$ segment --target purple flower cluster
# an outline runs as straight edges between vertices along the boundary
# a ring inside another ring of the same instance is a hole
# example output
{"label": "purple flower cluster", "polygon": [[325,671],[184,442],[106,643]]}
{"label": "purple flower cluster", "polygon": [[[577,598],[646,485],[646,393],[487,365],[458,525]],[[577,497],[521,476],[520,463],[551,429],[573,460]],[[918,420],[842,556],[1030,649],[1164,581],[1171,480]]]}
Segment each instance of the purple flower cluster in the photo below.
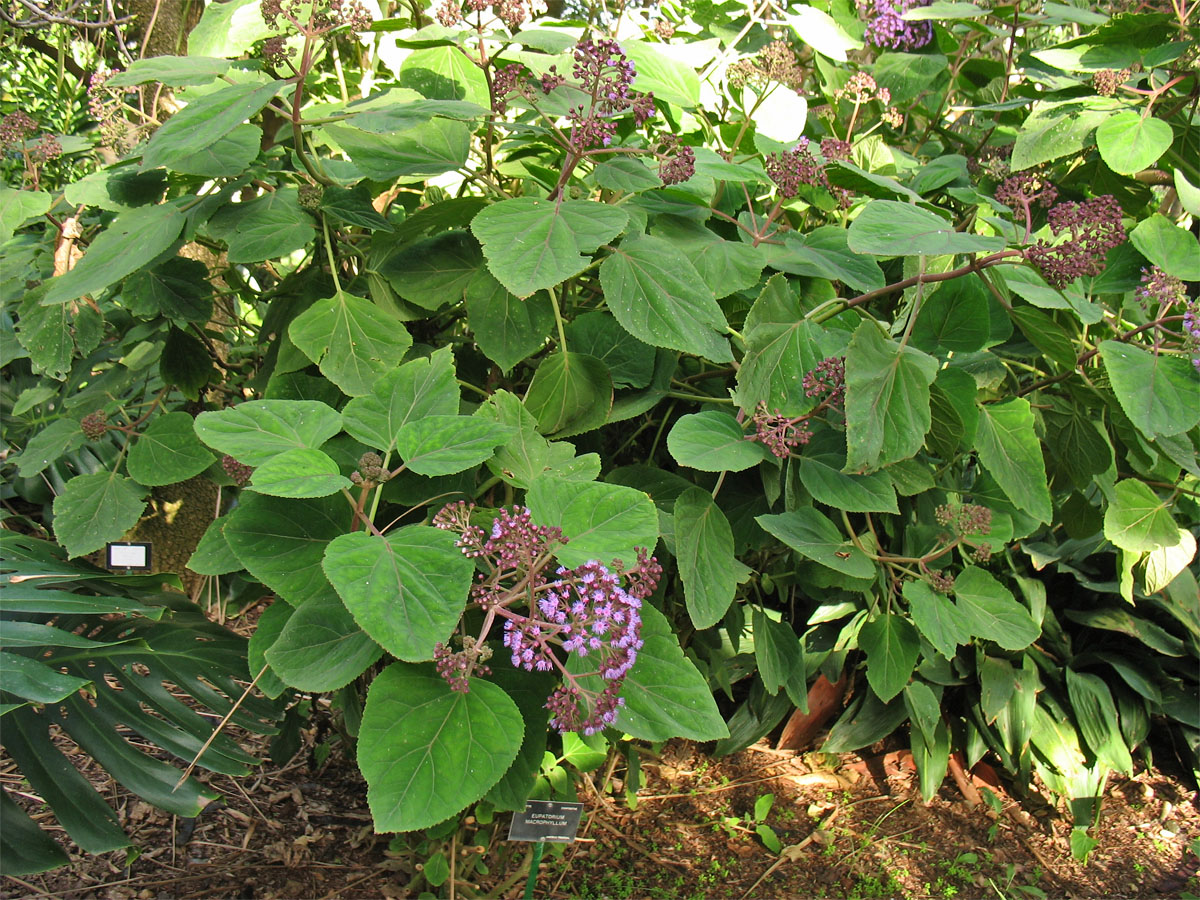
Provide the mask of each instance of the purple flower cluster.
{"label": "purple flower cluster", "polygon": [[[500,19],[511,32],[515,32],[529,15],[525,0],[503,0],[493,3],[488,0],[467,0],[467,11],[478,14],[486,11],[490,6],[495,16]],[[464,12],[461,0],[444,0],[435,13],[435,17],[444,27],[453,28],[462,22]]]}
{"label": "purple flower cluster", "polygon": [[324,4],[317,0],[260,0],[260,11],[265,24],[273,30],[280,30],[279,17],[287,20],[299,33],[314,36],[322,34],[344,25],[355,31],[368,31],[373,23],[373,17],[360,0],[324,0]]}
{"label": "purple flower cluster", "polygon": [[1141,283],[1135,292],[1135,296],[1148,313],[1153,306],[1164,312],[1166,308],[1186,300],[1186,292],[1182,280],[1167,273],[1155,264],[1149,271],[1142,269]]}
{"label": "purple flower cluster", "polygon": [[570,142],[575,149],[585,149],[600,146],[609,146],[616,132],[616,123],[612,117],[631,108],[637,123],[640,127],[656,113],[652,93],[633,95],[630,89],[636,75],[635,63],[626,57],[619,44],[614,40],[586,37],[578,42],[573,52],[573,77],[592,98],[591,105],[575,107],[568,111],[567,118],[572,124]]}
{"label": "purple flower cluster", "polygon": [[[454,690],[466,692],[471,674],[482,674],[487,632],[498,617],[504,619],[503,642],[514,666],[532,671],[558,672],[564,681],[547,702],[555,728],[593,734],[614,722],[621,703],[620,689],[642,646],[640,635],[642,601],[652,593],[661,575],[661,566],[644,550],[639,550],[636,564],[628,570],[616,559],[610,568],[593,559],[571,569],[554,564],[556,546],[566,543],[559,529],[534,524],[529,509],[499,510],[489,532],[471,522],[472,507],[462,502],[447,506],[434,517],[434,526],[460,534],[456,544],[464,554],[482,562],[485,570],[472,590],[472,600],[488,614],[479,638],[463,637],[463,650],[456,653],[440,643],[434,652],[437,669]],[[569,673],[561,657],[591,658],[595,667],[584,673]],[[598,676],[606,683],[602,691],[590,691],[580,682],[588,676]]]}
{"label": "purple flower cluster", "polygon": [[1188,304],[1183,315],[1182,325],[1184,332],[1184,348],[1190,351],[1193,366],[1200,372],[1200,301],[1193,300]]}
{"label": "purple flower cluster", "polygon": [[1102,195],[1091,200],[1058,204],[1049,212],[1048,223],[1056,238],[1069,233],[1069,238],[1054,244],[1041,240],[1025,251],[1026,257],[1041,273],[1048,283],[1061,290],[1080,276],[1098,274],[1104,270],[1108,251],[1124,242],[1126,237],[1120,206],[1112,195]]}
{"label": "purple flower cluster", "polygon": [[952,527],[957,534],[978,534],[985,535],[991,532],[992,512],[989,508],[974,504],[964,504],[956,506],[951,504],[942,504],[935,509],[935,519],[942,527]]}
{"label": "purple flower cluster", "polygon": [[660,161],[659,174],[664,185],[678,184],[688,180],[695,174],[695,160],[693,148],[687,146],[677,148],[674,154]]}
{"label": "purple flower cluster", "polygon": [[867,41],[876,47],[897,50],[914,50],[924,46],[932,40],[933,30],[930,21],[907,21],[901,16],[911,9],[929,5],[929,0],[872,0],[866,10],[868,21],[865,37]]}

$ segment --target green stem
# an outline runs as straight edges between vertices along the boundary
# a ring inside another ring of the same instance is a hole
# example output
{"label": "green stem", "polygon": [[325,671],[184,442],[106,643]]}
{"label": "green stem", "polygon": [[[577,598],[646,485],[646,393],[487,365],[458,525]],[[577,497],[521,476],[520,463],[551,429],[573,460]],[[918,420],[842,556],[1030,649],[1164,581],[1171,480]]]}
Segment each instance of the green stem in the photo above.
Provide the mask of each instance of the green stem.
{"label": "green stem", "polygon": [[530,867],[524,894],[524,900],[533,900],[538,873],[544,849],[544,845],[541,841],[534,843],[532,850],[532,854],[530,862]]}
{"label": "green stem", "polygon": [[560,349],[564,356],[568,353],[564,324],[557,296],[555,290],[552,288],[547,291],[551,300],[559,338]]}
{"label": "green stem", "polygon": [[337,263],[333,251],[326,219],[322,213],[321,221],[324,238],[324,243],[336,292],[340,294],[342,290],[341,287],[337,269]]}

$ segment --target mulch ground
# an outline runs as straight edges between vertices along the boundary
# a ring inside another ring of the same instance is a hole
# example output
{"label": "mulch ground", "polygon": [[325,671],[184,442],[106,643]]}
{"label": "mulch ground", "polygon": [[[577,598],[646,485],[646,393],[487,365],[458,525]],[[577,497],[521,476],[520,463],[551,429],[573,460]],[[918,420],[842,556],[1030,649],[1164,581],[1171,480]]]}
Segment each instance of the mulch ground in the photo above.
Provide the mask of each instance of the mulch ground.
{"label": "mulch ground", "polygon": [[[1179,778],[1153,771],[1110,782],[1097,848],[1085,867],[1068,854],[1069,820],[1039,794],[1019,805],[997,786],[992,805],[949,779],[931,804],[921,802],[907,752],[831,756],[772,750],[765,742],[726,758],[714,759],[693,743],[676,741],[641,756],[644,781],[632,804],[625,791],[623,764],[593,771],[577,785],[586,810],[577,843],[548,846],[535,885],[536,898],[730,898],[1022,898],[1185,898],[1200,894],[1199,859],[1189,847],[1200,835],[1197,795]],[[336,751],[317,764],[308,731],[305,748],[285,766],[265,765],[250,777],[203,776],[222,797],[194,820],[177,820],[125,792],[85,756],[75,760],[117,810],[137,849],[92,857],[78,853],[8,759],[0,756],[0,782],[72,852],[73,866],[0,884],[0,898],[32,897],[89,898],[400,898],[430,890],[420,862],[438,849],[454,861],[454,891],[447,880],[432,896],[522,898],[532,845],[506,842],[508,815],[470,825],[458,836],[422,846],[420,837],[373,834],[364,785],[355,767]],[[782,854],[770,853],[754,829],[768,825],[783,846]],[[767,793],[774,798],[764,822],[754,821],[755,804]],[[982,792],[990,785],[976,778],[970,784]]]}

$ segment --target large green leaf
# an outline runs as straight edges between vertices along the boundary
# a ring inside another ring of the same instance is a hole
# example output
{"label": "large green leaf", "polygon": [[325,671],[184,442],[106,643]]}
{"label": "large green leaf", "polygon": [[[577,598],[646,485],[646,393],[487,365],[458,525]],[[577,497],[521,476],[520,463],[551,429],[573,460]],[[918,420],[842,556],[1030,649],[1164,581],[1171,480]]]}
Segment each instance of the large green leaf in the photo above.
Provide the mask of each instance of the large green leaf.
{"label": "large green leaf", "polygon": [[916,348],[929,352],[939,349],[957,352],[972,352],[985,346],[990,335],[989,302],[987,290],[979,278],[966,277],[955,279],[942,285],[921,306],[918,319],[912,333],[912,343]]}
{"label": "large green leaf", "polygon": [[1103,121],[1096,130],[1096,143],[1102,157],[1107,165],[1115,172],[1126,175],[1132,175],[1153,165],[1171,145],[1173,138],[1171,126],[1163,120],[1148,116],[1134,110],[1127,110],[1115,114]]}
{"label": "large green leaf", "polygon": [[756,605],[752,615],[755,659],[763,685],[769,693],[776,694],[783,687],[789,699],[807,713],[807,687],[803,644],[788,621],[777,621]]}
{"label": "large green leaf", "polygon": [[708,491],[692,487],[677,498],[674,509],[675,552],[689,615],[697,629],[709,628],[721,621],[733,600],[738,582],[744,579],[747,569],[734,558],[734,540],[728,520]]}
{"label": "large green leaf", "polygon": [[214,455],[199,442],[194,429],[192,416],[184,412],[172,412],[154,419],[133,445],[128,457],[127,466],[130,476],[141,485],[152,486],[172,484],[186,480],[204,471],[214,461]]}
{"label": "large green leaf", "polygon": [[1095,674],[1078,672],[1068,666],[1065,673],[1069,699],[1076,716],[1079,729],[1087,745],[1101,762],[1128,776],[1132,776],[1133,762],[1120,729],[1116,706],[1109,688],[1105,681]]}
{"label": "large green leaf", "polygon": [[158,82],[175,87],[182,87],[208,84],[227,72],[231,65],[228,60],[211,57],[162,55],[134,60],[124,71],[114,74],[104,82],[108,87],[126,87]]}
{"label": "large green leaf", "polygon": [[937,373],[937,361],[923,352],[888,339],[875,322],[869,320],[861,323],[855,332],[846,355],[846,427],[848,447],[845,471],[860,473],[870,472],[915,455],[921,447],[931,422],[929,388]]}
{"label": "large green leaf", "polygon": [[224,206],[208,223],[208,229],[212,236],[228,243],[228,263],[251,263],[286,256],[306,246],[316,236],[312,216],[301,207],[297,188],[284,187],[247,202]]}
{"label": "large green leaf", "polygon": [[53,201],[52,195],[47,191],[20,190],[0,185],[0,244],[6,243],[16,230],[32,218],[40,216],[49,210]]}
{"label": "large green leaf", "polygon": [[986,571],[970,564],[956,577],[954,587],[957,609],[971,635],[993,641],[1008,650],[1022,650],[1040,636],[1041,630],[1026,608],[1017,601],[1009,590]]}
{"label": "large green leaf", "polygon": [[439,118],[397,133],[377,134],[350,126],[325,126],[325,130],[345,151],[359,170],[373,180],[390,182],[398,178],[427,178],[456,170],[465,163],[470,151],[471,129],[462,122]]}
{"label": "large green leaf", "polygon": [[401,297],[426,309],[433,310],[462,299],[483,266],[483,256],[479,244],[470,233],[464,230],[451,230],[407,246],[389,255],[378,270]]}
{"label": "large green leaf", "polygon": [[103,470],[92,474],[77,476],[69,481],[55,498],[53,504],[54,519],[53,526],[57,540],[66,548],[70,557],[76,557],[99,549],[109,542],[118,540],[136,524],[146,506],[144,488],[130,479],[116,473]]}
{"label": "large green leaf", "polygon": [[1050,523],[1053,512],[1040,441],[1035,432],[1033,415],[1028,400],[1014,397],[1000,403],[981,405],[975,444],[981,462],[993,476],[1000,487],[1015,506],[1043,522]]}
{"label": "large green leaf", "polygon": [[141,268],[169,249],[179,236],[185,222],[184,205],[182,199],[166,203],[153,204],[122,213],[96,237],[81,260],[68,272],[50,281],[41,303],[48,306],[65,303],[102,290]]}
{"label": "large green leaf", "polygon": [[863,624],[859,633],[858,641],[867,658],[867,680],[881,701],[888,702],[902,690],[911,676],[920,652],[920,642],[917,630],[908,619],[896,614],[884,613]]}
{"label": "large green leaf", "polygon": [[527,488],[544,476],[573,481],[591,482],[599,475],[600,461],[598,454],[591,453],[576,457],[575,446],[565,441],[550,442],[538,432],[536,420],[516,396],[503,390],[494,393],[476,412],[478,416],[514,427],[516,432],[495,454],[486,464],[497,475],[516,487]]}
{"label": "large green leaf", "polygon": [[717,708],[708,684],[692,662],[686,658],[670,625],[661,612],[647,604],[641,610],[642,622],[641,637],[644,642],[634,666],[626,678],[622,692],[625,704],[618,712],[616,727],[638,739],[660,742],[677,736],[700,742],[728,737],[729,732]]}
{"label": "large green leaf", "polygon": [[1171,546],[1178,542],[1178,529],[1164,502],[1145,484],[1139,480],[1130,478],[1117,482],[1104,517],[1104,536],[1119,548],[1136,553],[1148,552],[1160,547]]}
{"label": "large green leaf", "polygon": [[607,369],[602,362],[587,354],[570,351],[547,355],[540,363],[529,386],[525,400],[526,409],[536,417],[539,431],[546,434],[576,434],[596,428],[606,421],[612,406],[613,388]]}
{"label": "large green leaf", "polygon": [[772,268],[798,275],[824,278],[834,281],[841,281],[853,289],[864,292],[883,287],[886,282],[878,261],[850,250],[846,229],[829,224],[804,233],[789,231],[784,236],[784,250],[771,255]]}
{"label": "large green leaf", "polygon": [[0,874],[11,876],[32,875],[69,864],[71,860],[67,853],[24,812],[9,795],[5,788],[0,795]]}
{"label": "large green leaf", "polygon": [[447,641],[462,615],[474,571],[473,562],[458,550],[452,533],[427,526],[415,525],[395,530],[382,537],[359,531],[339,536],[326,547],[323,565],[325,573],[359,626],[385,649],[402,660],[415,661],[432,659],[435,643]]}
{"label": "large green leaf", "polygon": [[802,555],[822,565],[855,578],[873,578],[875,571],[872,560],[840,533],[831,521],[815,509],[810,507],[775,515],[760,515],[755,519],[765,530]]}
{"label": "large green leaf", "polygon": [[747,315],[744,327],[746,353],[738,369],[736,401],[742,409],[753,410],[761,403],[770,411],[791,416],[798,415],[812,408],[816,401],[806,396],[803,385],[803,376],[815,367],[826,355],[822,348],[822,329],[808,321],[799,296],[783,275],[775,275],[768,281]]}
{"label": "large green leaf", "polygon": [[1015,140],[1010,163],[1013,171],[1022,171],[1044,162],[1080,152],[1089,134],[1110,116],[1119,103],[1115,99],[1096,97],[1059,101],[1040,101],[1035,104],[1032,112],[1025,120]]}
{"label": "large green leaf", "polygon": [[475,417],[432,415],[404,424],[397,434],[397,451],[409,469],[422,475],[435,476],[461,472],[490,458],[498,447],[515,434],[515,428]]}
{"label": "large green leaf", "polygon": [[802,483],[817,502],[848,512],[881,512],[899,514],[895,492],[891,477],[884,470],[867,475],[855,475],[842,472],[846,459],[844,435],[828,429],[813,438],[805,448],[799,462],[799,472]]}
{"label": "large green leaf", "polygon": [[1200,245],[1196,236],[1187,230],[1174,224],[1163,215],[1157,213],[1140,222],[1129,234],[1129,240],[1142,255],[1169,274],[1187,281],[1200,281]]}
{"label": "large green leaf", "polygon": [[1200,378],[1186,359],[1154,352],[1133,344],[1107,340],[1100,343],[1100,351],[1114,394],[1129,419],[1149,438],[1179,434],[1191,430],[1200,420]]}
{"label": "large green leaf", "polygon": [[626,332],[608,312],[594,311],[576,316],[565,328],[567,343],[573,350],[590,355],[600,360],[608,370],[614,386],[642,389],[649,386],[655,373],[656,359],[655,350]]}
{"label": "large green leaf", "polygon": [[299,606],[315,598],[326,596],[332,592],[321,566],[327,543],[349,529],[352,519],[352,510],[341,495],[316,500],[288,500],[250,493],[243,496],[237,508],[228,515],[224,535],[234,553],[251,574],[293,606]]}
{"label": "large green leaf", "polygon": [[38,660],[22,654],[5,650],[0,652],[0,677],[3,681],[5,691],[13,696],[36,703],[51,704],[61,701],[77,693],[89,684],[88,679],[62,673]]}
{"label": "large green leaf", "polygon": [[653,502],[641,491],[615,484],[573,482],[542,477],[534,482],[527,494],[527,503],[537,523],[561,528],[569,543],[557,551],[559,561],[570,568],[597,559],[605,565],[617,558],[631,564],[634,560],[637,546],[653,551],[658,537],[658,518]]}
{"label": "large green leaf", "polygon": [[337,462],[323,451],[310,448],[294,448],[277,454],[254,470],[249,488],[259,493],[284,498],[312,498],[325,497],[351,487],[351,481],[341,474]]}
{"label": "large green leaf", "polygon": [[369,394],[379,377],[395,368],[413,343],[403,324],[368,300],[340,291],[333,297],[316,302],[291,322],[287,333],[294,344],[312,361],[319,364],[321,372],[347,394],[353,397]]}
{"label": "large green leaf", "polygon": [[162,166],[170,168],[172,164],[195,154],[219,140],[261,110],[275,95],[283,85],[284,81],[272,81],[265,84],[250,82],[231,85],[191,101],[184,109],[170,117],[153,135],[142,153],[142,166],[147,169]]}
{"label": "large green leaf", "polygon": [[341,414],[320,401],[280,400],[247,401],[225,410],[203,412],[195,419],[194,430],[205,443],[249,466],[259,466],[278,454],[292,449],[303,448],[317,449],[342,429]]}
{"label": "large green leaf", "polygon": [[638,91],[653,93],[656,98],[686,108],[693,108],[699,104],[700,90],[699,78],[693,67],[670,56],[662,49],[665,45],[637,40],[623,41],[622,49],[628,58],[634,62],[636,71],[634,86]]}
{"label": "large green leaf", "polygon": [[122,288],[122,303],[138,316],[148,318],[163,315],[177,322],[206,322],[213,317],[212,287],[208,282],[208,268],[197,260],[175,257],[152,269],[140,271],[128,278]]}
{"label": "large green leaf", "polygon": [[819,54],[840,62],[847,62],[847,51],[863,49],[863,43],[849,34],[837,20],[821,9],[805,5],[797,5],[791,14],[786,16],[786,20],[797,36]]}
{"label": "large green leaf", "polygon": [[851,251],[882,256],[929,256],[960,253],[991,252],[1004,249],[1006,241],[1001,237],[984,236],[955,230],[953,223],[934,213],[910,204],[891,200],[871,200],[848,228],[848,245]]}
{"label": "large green leaf", "polygon": [[401,87],[415,90],[428,99],[448,101],[463,101],[486,108],[492,106],[487,81],[479,67],[459,49],[453,46],[438,46],[415,50],[406,56],[400,66],[398,74],[398,83]]}
{"label": "large green leaf", "polygon": [[699,413],[686,415],[677,420],[668,436],[667,447],[675,461],[681,465],[704,471],[741,471],[771,457],[763,444],[749,440],[742,427],[733,416],[714,410],[707,410]]}
{"label": "large green leaf", "polygon": [[717,299],[754,286],[758,281],[767,258],[761,249],[742,242],[722,239],[703,223],[675,216],[661,216],[654,223],[653,234],[668,241],[686,254],[705,283],[712,288]]}
{"label": "large green leaf", "polygon": [[728,326],[712,292],[683,252],[661,238],[641,237],[623,241],[600,266],[600,277],[609,309],[622,327],[637,338],[653,345],[703,356],[715,362],[731,360],[731,352],[723,335]]}
{"label": "large green leaf", "polygon": [[389,454],[394,449],[397,435],[407,423],[429,416],[457,415],[460,403],[451,350],[446,346],[424,359],[411,360],[378,380],[369,394],[351,399],[343,409],[344,429],[358,441]]}
{"label": "large green leaf", "polygon": [[363,715],[357,747],[358,762],[368,785],[368,800],[378,832],[409,831],[438,824],[479,798],[501,779],[521,748],[525,725],[516,704],[500,687],[480,679],[472,679],[467,693],[456,692],[428,665],[415,665],[395,662],[372,681]]}
{"label": "large green leaf", "polygon": [[955,605],[945,595],[935,592],[925,581],[907,581],[903,587],[903,596],[909,603],[910,616],[919,630],[938,652],[948,659],[952,659],[956,654],[957,646],[969,642],[971,634],[966,621]]}
{"label": "large green leaf", "polygon": [[345,686],[380,658],[384,650],[363,632],[336,595],[322,579],[323,592],[293,612],[284,625],[277,639],[265,652],[265,658],[272,670],[284,683],[305,691],[331,691]]}
{"label": "large green leaf", "polygon": [[624,211],[611,205],[585,200],[549,201],[531,196],[502,201],[488,206],[473,219],[471,229],[483,246],[489,269],[498,281],[518,297],[526,297],[540,290],[552,288],[583,270],[590,262],[590,255],[602,244],[613,239],[625,229],[629,217]]}
{"label": "large green leaf", "polygon": [[[471,329],[481,350],[507,373],[515,364],[535,353],[543,347],[555,321],[552,303],[545,292],[538,292],[525,299],[518,298],[486,271],[478,271],[467,288],[466,307]],[[589,353],[588,349],[580,347],[581,352]]]}

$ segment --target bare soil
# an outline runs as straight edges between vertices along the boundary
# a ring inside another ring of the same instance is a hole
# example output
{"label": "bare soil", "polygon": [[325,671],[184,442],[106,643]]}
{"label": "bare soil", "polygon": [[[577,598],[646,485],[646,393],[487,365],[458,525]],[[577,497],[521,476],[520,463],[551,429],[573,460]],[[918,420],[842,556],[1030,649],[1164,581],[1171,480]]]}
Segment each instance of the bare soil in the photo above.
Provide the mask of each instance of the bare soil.
{"label": "bare soil", "polygon": [[[1185,898],[1200,894],[1199,859],[1188,846],[1200,836],[1197,796],[1179,778],[1153,771],[1110,783],[1097,849],[1085,867],[1068,854],[1069,820],[1038,793],[1018,804],[1000,787],[975,776],[965,789],[949,779],[929,806],[921,802],[907,752],[831,756],[772,750],[766,743],[718,760],[693,743],[678,741],[642,754],[643,785],[631,804],[625,792],[623,765],[594,771],[578,784],[585,811],[579,838],[573,845],[547,845],[532,896],[539,898],[729,898],[1022,898]],[[137,849],[90,857],[77,851],[7,758],[0,758],[0,782],[72,852],[73,866],[0,884],[0,899],[39,896],[112,900],[179,898],[400,898],[430,890],[420,863],[438,848],[455,861],[454,876],[432,896],[522,898],[533,845],[507,842],[508,815],[470,825],[457,835],[421,848],[418,839],[373,834],[364,785],[354,766],[335,753],[316,766],[310,731],[303,751],[282,768],[265,765],[251,777],[202,776],[223,796],[194,820],[181,820],[155,809],[115,785],[95,763],[80,755],[76,761],[116,808]],[[768,825],[783,846],[783,854],[769,852],[754,827]],[[768,793],[774,798],[764,822],[754,821],[755,802]],[[995,792],[998,803],[977,802],[983,788]]]}

